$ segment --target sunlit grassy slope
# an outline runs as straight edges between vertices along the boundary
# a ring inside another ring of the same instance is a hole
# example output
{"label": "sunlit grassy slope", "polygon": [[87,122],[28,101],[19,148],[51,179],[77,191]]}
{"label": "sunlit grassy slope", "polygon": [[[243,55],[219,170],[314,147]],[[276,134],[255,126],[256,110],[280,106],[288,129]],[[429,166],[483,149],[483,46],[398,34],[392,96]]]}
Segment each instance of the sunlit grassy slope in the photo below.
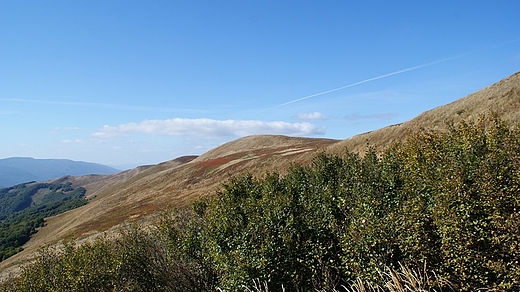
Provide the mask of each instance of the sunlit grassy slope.
{"label": "sunlit grassy slope", "polygon": [[58,183],[71,182],[74,187],[83,186],[87,191],[88,204],[72,211],[47,219],[46,225],[24,246],[24,251],[0,264],[0,270],[5,272],[14,271],[17,265],[24,262],[41,246],[51,244],[66,238],[74,237],[82,239],[109,229],[123,222],[140,220],[146,222],[153,219],[153,215],[167,205],[185,206],[196,198],[213,195],[218,187],[232,176],[247,173],[261,175],[267,172],[277,172],[283,174],[293,164],[308,164],[317,153],[322,152],[341,154],[347,149],[354,152],[365,152],[368,143],[377,149],[382,149],[420,129],[444,130],[447,122],[476,119],[483,114],[489,115],[496,114],[503,120],[515,123],[520,119],[520,73],[516,74],[452,103],[430,110],[407,122],[342,140],[338,140],[261,135],[245,137],[225,144],[207,152],[199,157],[183,157],[156,165],[142,167],[112,175],[75,177],[64,177],[54,182]]}

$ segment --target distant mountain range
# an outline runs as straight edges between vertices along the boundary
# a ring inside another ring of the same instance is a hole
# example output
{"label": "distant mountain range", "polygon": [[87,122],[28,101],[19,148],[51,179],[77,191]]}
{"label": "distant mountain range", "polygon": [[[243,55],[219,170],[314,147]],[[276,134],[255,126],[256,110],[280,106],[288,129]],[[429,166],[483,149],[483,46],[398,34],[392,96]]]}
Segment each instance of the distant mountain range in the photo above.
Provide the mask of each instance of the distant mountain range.
{"label": "distant mountain range", "polygon": [[22,183],[32,181],[44,181],[57,178],[68,175],[73,176],[81,176],[91,174],[111,174],[119,172],[120,170],[107,166],[99,164],[62,159],[37,159],[26,157],[14,157],[10,158],[0,159],[0,188],[9,187]]}

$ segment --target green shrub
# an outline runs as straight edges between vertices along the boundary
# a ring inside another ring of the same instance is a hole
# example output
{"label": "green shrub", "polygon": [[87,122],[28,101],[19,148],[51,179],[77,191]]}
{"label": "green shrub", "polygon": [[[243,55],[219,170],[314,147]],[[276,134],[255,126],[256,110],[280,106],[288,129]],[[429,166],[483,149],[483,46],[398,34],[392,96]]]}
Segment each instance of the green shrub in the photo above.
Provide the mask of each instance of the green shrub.
{"label": "green shrub", "polygon": [[343,157],[319,154],[310,166],[293,166],[284,177],[271,173],[259,178],[248,175],[231,178],[215,195],[193,203],[192,209],[171,211],[164,216],[156,230],[129,229],[114,239],[103,238],[77,247],[73,242],[56,249],[44,249],[34,264],[28,266],[21,277],[4,285],[4,290],[29,291],[244,291],[341,291],[345,290],[390,291],[408,291],[474,291],[480,289],[503,291],[520,291],[520,128],[510,126],[494,117],[473,123],[452,124],[446,132],[420,132],[379,154],[369,148],[364,156],[346,153]]}

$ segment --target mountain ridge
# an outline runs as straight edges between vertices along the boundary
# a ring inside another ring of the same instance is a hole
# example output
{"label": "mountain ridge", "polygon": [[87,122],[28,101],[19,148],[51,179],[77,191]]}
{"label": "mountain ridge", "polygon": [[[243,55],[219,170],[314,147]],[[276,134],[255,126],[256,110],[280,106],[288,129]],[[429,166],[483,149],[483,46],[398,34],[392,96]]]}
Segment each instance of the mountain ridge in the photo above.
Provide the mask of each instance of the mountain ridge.
{"label": "mountain ridge", "polygon": [[76,237],[82,239],[116,227],[120,224],[131,221],[151,222],[156,214],[167,206],[184,207],[197,198],[214,195],[218,188],[231,177],[248,173],[255,176],[261,176],[268,172],[276,172],[282,175],[294,164],[310,164],[317,153],[343,154],[346,150],[357,153],[365,153],[368,144],[377,149],[383,149],[422,129],[436,131],[443,131],[449,122],[456,123],[463,120],[475,120],[484,115],[498,115],[503,119],[518,125],[520,114],[520,73],[516,73],[498,82],[446,105],[429,110],[406,122],[389,126],[343,140],[291,137],[275,135],[259,135],[243,137],[214,148],[198,157],[194,156],[179,158],[153,166],[147,166],[105,176],[69,177],[60,178],[62,182],[70,181],[75,187],[82,186],[87,190],[86,196],[89,200],[88,204],[77,209],[47,219],[47,224],[24,246],[25,250],[0,264],[0,269],[13,268],[26,261],[40,246],[54,243],[64,238]]}
{"label": "mountain ridge", "polygon": [[385,127],[369,132],[354,136],[344,140],[327,150],[335,154],[342,149],[347,148],[351,151],[361,153],[366,150],[367,140],[374,148],[384,148],[405,138],[407,135],[420,129],[424,129],[437,131],[446,129],[447,123],[451,122],[456,123],[462,120],[471,121],[475,121],[485,115],[497,115],[504,120],[513,123],[517,123],[520,119],[520,71],[503,79],[480,90],[465,96],[452,102],[432,109],[424,112],[408,121],[398,124]]}
{"label": "mountain ridge", "polygon": [[76,161],[68,159],[38,159],[30,157],[9,157],[0,159],[0,188],[13,186],[21,183],[33,181],[45,181],[67,175],[76,176],[80,176],[90,174],[111,174],[121,171],[112,167],[100,164],[81,161]]}

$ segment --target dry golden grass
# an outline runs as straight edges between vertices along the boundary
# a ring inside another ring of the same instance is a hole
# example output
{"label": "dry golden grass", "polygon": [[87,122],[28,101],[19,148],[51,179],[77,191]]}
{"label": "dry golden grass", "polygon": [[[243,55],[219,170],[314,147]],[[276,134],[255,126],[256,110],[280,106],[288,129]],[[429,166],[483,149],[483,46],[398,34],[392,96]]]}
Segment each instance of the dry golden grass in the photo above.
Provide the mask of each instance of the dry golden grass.
{"label": "dry golden grass", "polygon": [[387,127],[353,137],[331,146],[328,150],[333,153],[340,153],[346,149],[353,152],[363,153],[366,149],[367,143],[374,147],[381,149],[389,146],[396,141],[400,141],[412,132],[418,131],[419,129],[438,130],[442,130],[446,128],[446,123],[450,121],[457,123],[462,120],[475,120],[484,115],[489,115],[496,114],[503,120],[513,123],[520,121],[520,72],[519,72],[479,91],[457,100],[449,104],[432,109],[423,113],[411,120],[404,123]]}
{"label": "dry golden grass", "polygon": [[48,219],[46,224],[24,247],[24,251],[0,263],[0,272],[15,270],[17,266],[31,258],[32,254],[41,246],[51,244],[68,237],[86,237],[109,229],[130,220],[149,220],[150,216],[167,205],[186,206],[196,198],[214,194],[216,189],[231,176],[249,173],[259,176],[269,172],[277,172],[283,174],[292,164],[308,164],[319,151],[341,154],[346,150],[362,153],[367,150],[367,143],[381,150],[420,128],[442,130],[449,119],[456,122],[462,119],[474,119],[483,114],[497,113],[502,119],[515,123],[520,119],[520,74],[517,73],[480,91],[449,104],[426,112],[407,122],[360,135],[342,141],[326,139],[317,139],[267,135],[249,136],[221,145],[197,158],[192,156],[180,158],[153,166],[145,166],[112,175],[100,176],[68,177],[59,179],[60,182],[70,181],[75,186],[86,187],[89,204],[79,208]]}
{"label": "dry golden grass", "polygon": [[[382,284],[379,285],[370,283],[359,278],[348,285],[342,285],[335,288],[332,292],[346,291],[347,292],[429,292],[439,292],[443,291],[439,287],[448,287],[452,291],[450,283],[445,279],[434,274],[432,275],[427,272],[426,264],[422,268],[412,269],[401,265],[399,270],[395,270],[387,267],[382,271],[379,272]],[[250,287],[244,287],[244,291],[251,292],[270,292],[268,283],[257,280],[255,280]],[[285,286],[280,288],[285,292]],[[218,292],[223,290],[217,288]],[[324,290],[315,290],[319,292]]]}
{"label": "dry golden grass", "polygon": [[7,270],[24,262],[41,246],[56,243],[64,238],[94,236],[124,222],[139,220],[150,220],[150,215],[167,206],[172,205],[179,207],[186,206],[196,198],[213,194],[218,187],[232,175],[248,172],[257,175],[261,175],[268,171],[273,171],[289,167],[293,163],[306,163],[306,152],[312,153],[338,141],[325,139],[294,138],[279,136],[251,136],[228,143],[196,159],[192,157],[184,157],[154,166],[141,167],[113,175],[101,176],[68,177],[60,178],[60,182],[71,181],[74,186],[84,186],[87,190],[88,204],[79,208],[47,219],[46,224],[24,247],[24,251],[1,263],[0,270]]}

